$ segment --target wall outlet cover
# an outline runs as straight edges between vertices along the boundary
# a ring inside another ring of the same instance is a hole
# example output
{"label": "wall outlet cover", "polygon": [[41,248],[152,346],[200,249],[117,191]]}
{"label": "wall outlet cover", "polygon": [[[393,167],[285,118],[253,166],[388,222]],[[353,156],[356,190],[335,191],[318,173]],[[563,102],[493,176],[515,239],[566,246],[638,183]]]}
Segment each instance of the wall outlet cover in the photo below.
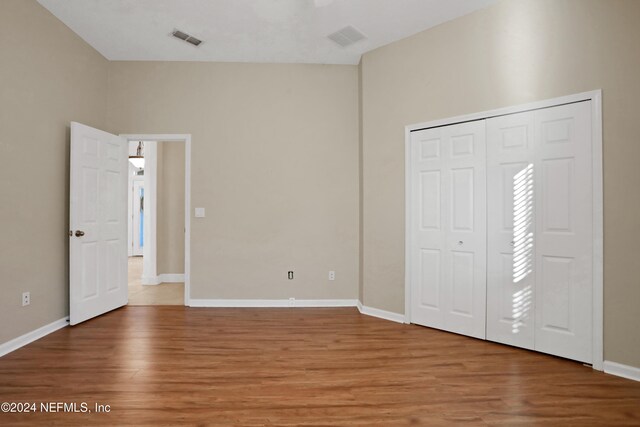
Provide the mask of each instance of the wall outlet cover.
{"label": "wall outlet cover", "polygon": [[30,292],[24,292],[22,295],[22,306],[25,306],[30,305]]}

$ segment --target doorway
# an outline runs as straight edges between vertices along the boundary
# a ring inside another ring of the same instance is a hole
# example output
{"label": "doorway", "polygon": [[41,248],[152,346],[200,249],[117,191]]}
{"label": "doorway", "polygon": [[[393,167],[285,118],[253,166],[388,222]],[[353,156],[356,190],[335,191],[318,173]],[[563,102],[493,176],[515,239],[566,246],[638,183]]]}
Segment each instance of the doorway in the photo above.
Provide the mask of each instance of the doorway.
{"label": "doorway", "polygon": [[188,305],[189,297],[189,217],[190,135],[120,135],[127,140],[130,155],[129,194],[128,305]]}

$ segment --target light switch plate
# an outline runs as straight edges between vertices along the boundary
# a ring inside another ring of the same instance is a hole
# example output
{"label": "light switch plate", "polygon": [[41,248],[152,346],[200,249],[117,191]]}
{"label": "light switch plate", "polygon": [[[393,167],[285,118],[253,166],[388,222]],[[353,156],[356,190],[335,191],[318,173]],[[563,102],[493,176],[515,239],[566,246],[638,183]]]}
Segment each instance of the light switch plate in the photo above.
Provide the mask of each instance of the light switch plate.
{"label": "light switch plate", "polygon": [[205,208],[195,208],[195,217],[198,218],[204,218],[205,216]]}

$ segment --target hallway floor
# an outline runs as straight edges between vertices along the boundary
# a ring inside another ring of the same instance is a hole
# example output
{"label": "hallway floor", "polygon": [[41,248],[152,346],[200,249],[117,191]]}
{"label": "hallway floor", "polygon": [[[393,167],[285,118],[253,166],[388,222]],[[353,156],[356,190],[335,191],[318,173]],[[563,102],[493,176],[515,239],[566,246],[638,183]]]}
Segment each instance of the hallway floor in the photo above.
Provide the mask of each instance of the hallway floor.
{"label": "hallway floor", "polygon": [[184,305],[184,283],[164,283],[157,285],[142,285],[141,281],[143,266],[143,257],[129,257],[128,268],[129,298],[129,305],[139,306],[156,305]]}

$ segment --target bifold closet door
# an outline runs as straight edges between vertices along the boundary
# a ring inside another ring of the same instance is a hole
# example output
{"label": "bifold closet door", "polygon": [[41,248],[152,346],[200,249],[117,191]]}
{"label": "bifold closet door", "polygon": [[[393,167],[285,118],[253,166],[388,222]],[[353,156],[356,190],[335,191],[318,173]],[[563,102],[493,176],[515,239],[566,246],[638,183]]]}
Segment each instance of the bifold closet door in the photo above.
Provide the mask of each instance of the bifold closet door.
{"label": "bifold closet door", "polygon": [[538,210],[536,217],[536,273],[535,350],[589,363],[593,360],[592,350],[593,312],[593,208],[591,110],[590,102],[581,102],[535,111],[535,137],[539,144],[536,150],[536,158],[540,170],[536,196],[536,206]]}
{"label": "bifold closet door", "polygon": [[487,339],[529,349],[534,349],[534,310],[535,268],[534,239],[535,229],[534,170],[535,154],[534,127],[534,112],[516,114],[487,119],[487,179],[488,239],[487,288]]}
{"label": "bifold closet door", "polygon": [[486,186],[485,121],[472,122],[412,132],[411,137],[411,255],[411,322],[479,338],[485,338],[486,304]]}
{"label": "bifold closet door", "polygon": [[592,295],[593,289],[592,172],[591,109],[590,102],[581,102],[518,114],[487,119],[488,206],[489,212],[488,234],[487,339],[590,363],[592,359]]}

